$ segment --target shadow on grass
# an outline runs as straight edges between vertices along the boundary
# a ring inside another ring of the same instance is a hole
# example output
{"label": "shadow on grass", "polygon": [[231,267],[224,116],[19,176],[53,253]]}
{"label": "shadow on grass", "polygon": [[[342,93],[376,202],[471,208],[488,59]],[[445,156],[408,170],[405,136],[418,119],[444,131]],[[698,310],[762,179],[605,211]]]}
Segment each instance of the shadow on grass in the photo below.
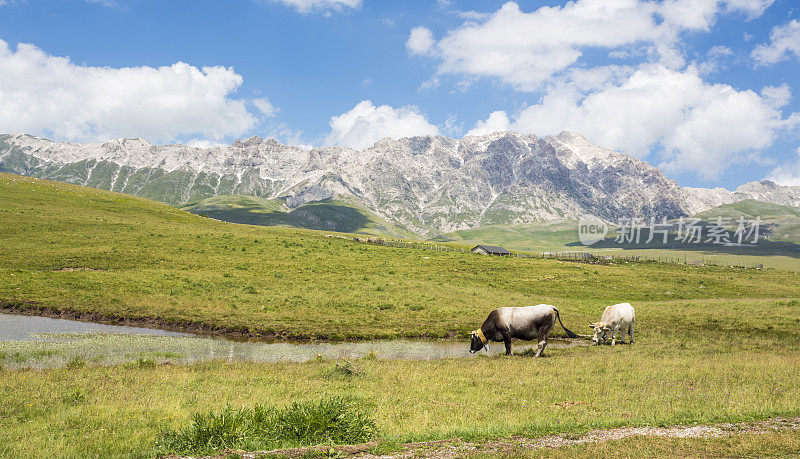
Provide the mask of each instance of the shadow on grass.
{"label": "shadow on grass", "polygon": [[232,223],[237,223],[266,226],[289,226],[317,230],[324,230],[351,233],[356,232],[367,227],[370,222],[370,217],[357,208],[321,201],[317,203],[304,205],[287,212],[266,209],[255,203],[240,204],[235,207],[216,210],[212,209],[204,209],[200,211],[189,210],[193,213]]}
{"label": "shadow on grass", "polygon": [[[662,242],[664,237],[660,234],[654,235],[652,243],[646,243],[650,236],[649,228],[641,229],[639,239],[640,243],[619,243],[615,241],[616,236],[607,238],[592,245],[587,246],[577,241],[564,244],[569,247],[573,247],[579,250],[588,250],[614,248],[625,250],[670,250],[695,253],[704,252],[713,252],[731,255],[752,256],[784,256],[796,258],[800,258],[800,244],[784,241],[772,241],[765,238],[771,235],[770,225],[764,224],[759,232],[759,239],[756,244],[744,244],[739,246],[709,243],[705,241],[708,228],[716,226],[707,222],[700,222],[699,225],[703,227],[703,243],[682,243],[675,240],[676,232],[670,232],[666,245]],[[736,240],[732,231],[727,231],[727,240],[733,241]]]}

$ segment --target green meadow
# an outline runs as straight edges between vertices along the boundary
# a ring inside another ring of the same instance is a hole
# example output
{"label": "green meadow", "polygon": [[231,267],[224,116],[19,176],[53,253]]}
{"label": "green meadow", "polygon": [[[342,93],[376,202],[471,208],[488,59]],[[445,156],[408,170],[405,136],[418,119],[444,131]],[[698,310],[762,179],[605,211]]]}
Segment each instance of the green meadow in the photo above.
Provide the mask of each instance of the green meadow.
{"label": "green meadow", "polygon": [[[542,360],[525,356],[406,361],[359,358],[348,372],[332,361],[272,364],[211,362],[165,366],[152,359],[106,367],[78,357],[59,367],[41,370],[3,367],[0,379],[0,457],[150,456],[215,451],[212,444],[166,442],[181,432],[201,438],[192,419],[217,419],[217,415],[268,406],[272,417],[219,427],[220,432],[248,432],[254,425],[293,426],[287,419],[312,419],[307,408],[332,400],[345,400],[359,416],[366,413],[376,428],[368,436],[381,442],[376,452],[394,451],[404,442],[458,437],[478,441],[517,435],[533,436],[614,427],[728,422],[800,416],[800,300],[800,273],[774,269],[759,270],[646,263],[598,265],[377,246],[354,241],[350,234],[224,223],[137,197],[0,173],[0,311],[24,311],[272,339],[325,340],[423,338],[463,340],[466,352],[468,334],[496,307],[548,303],[558,306],[566,327],[587,334],[587,321],[597,321],[605,305],[630,301],[638,311],[636,344],[548,349]],[[799,454],[797,432],[756,437],[743,435],[721,442],[638,439],[620,441],[642,456],[669,454],[663,445],[696,445],[701,455]],[[334,442],[313,436],[287,436],[285,446]],[[545,453],[571,457],[579,447],[565,447]],[[16,356],[0,353],[0,364]],[[581,451],[610,451],[599,445]]]}
{"label": "green meadow", "polygon": [[[693,216],[706,224],[720,222],[731,234],[735,232],[737,219],[742,218],[749,224],[759,218],[761,235],[756,244],[736,247],[702,243],[698,244],[674,242],[675,234],[670,235],[673,240],[666,244],[631,244],[619,244],[614,241],[616,227],[610,226],[606,240],[588,247],[579,243],[577,233],[578,221],[566,220],[485,226],[441,235],[435,240],[470,245],[482,244],[499,245],[511,250],[534,252],[589,252],[602,256],[636,256],[651,259],[665,258],[676,259],[692,264],[741,265],[755,265],[784,270],[800,271],[800,212],[798,208],[750,200],[746,200],[732,204],[723,205]],[[647,239],[646,229],[641,238],[642,243]]]}

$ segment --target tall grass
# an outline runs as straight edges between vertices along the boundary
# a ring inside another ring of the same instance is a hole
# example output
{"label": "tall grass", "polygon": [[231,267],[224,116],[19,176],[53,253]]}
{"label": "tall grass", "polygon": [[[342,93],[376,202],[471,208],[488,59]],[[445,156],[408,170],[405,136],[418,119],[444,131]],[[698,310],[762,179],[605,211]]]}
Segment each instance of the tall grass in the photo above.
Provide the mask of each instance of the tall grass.
{"label": "tall grass", "polygon": [[158,447],[162,453],[202,454],[225,449],[266,450],[285,447],[363,443],[378,437],[378,429],[374,420],[352,402],[340,397],[335,397],[313,402],[296,402],[285,408],[257,404],[253,409],[226,407],[217,413],[211,412],[194,414],[189,426],[181,430],[164,431],[158,441]]}

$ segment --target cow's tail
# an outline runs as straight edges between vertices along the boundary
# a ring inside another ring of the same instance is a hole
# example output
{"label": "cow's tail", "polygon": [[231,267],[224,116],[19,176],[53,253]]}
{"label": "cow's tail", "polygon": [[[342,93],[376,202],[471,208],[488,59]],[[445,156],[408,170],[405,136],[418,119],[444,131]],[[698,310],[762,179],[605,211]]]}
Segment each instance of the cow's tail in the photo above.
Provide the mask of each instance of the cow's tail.
{"label": "cow's tail", "polygon": [[577,338],[578,336],[577,334],[566,328],[560,318],[560,316],[559,312],[556,308],[552,308],[555,310],[557,318],[561,326],[565,331],[570,338]]}

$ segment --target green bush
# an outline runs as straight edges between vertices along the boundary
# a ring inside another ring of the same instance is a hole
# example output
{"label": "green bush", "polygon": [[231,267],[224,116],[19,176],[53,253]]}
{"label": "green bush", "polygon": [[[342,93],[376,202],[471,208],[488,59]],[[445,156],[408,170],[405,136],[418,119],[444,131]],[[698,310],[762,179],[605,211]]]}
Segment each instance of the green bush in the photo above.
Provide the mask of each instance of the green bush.
{"label": "green bush", "polygon": [[316,402],[296,402],[285,408],[257,405],[252,409],[247,408],[237,409],[228,407],[217,413],[212,412],[195,414],[189,426],[180,431],[163,431],[156,445],[162,453],[201,454],[226,449],[262,450],[289,447],[362,443],[378,437],[378,429],[373,419],[348,400],[336,397]]}

